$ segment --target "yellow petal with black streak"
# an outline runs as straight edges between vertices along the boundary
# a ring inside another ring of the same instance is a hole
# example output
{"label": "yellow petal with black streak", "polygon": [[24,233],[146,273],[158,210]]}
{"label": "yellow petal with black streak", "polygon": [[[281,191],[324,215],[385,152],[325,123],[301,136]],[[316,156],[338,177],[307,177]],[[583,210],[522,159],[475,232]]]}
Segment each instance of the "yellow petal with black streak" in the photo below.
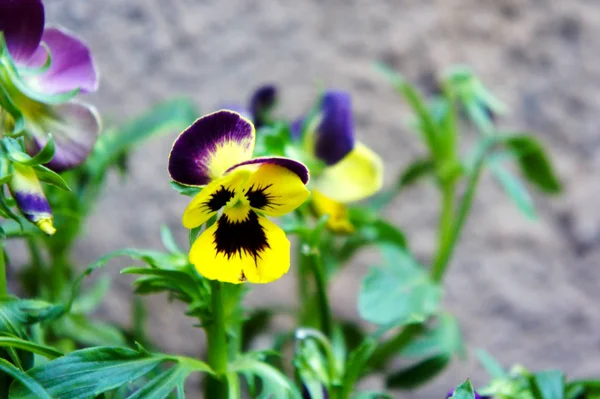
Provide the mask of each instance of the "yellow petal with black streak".
{"label": "yellow petal with black streak", "polygon": [[311,194],[297,174],[286,168],[278,165],[266,163],[262,165],[248,178],[244,184],[243,192],[248,200],[251,207],[267,215],[277,217],[284,215],[292,211],[302,204]]}
{"label": "yellow petal with black streak", "polygon": [[190,251],[189,259],[201,275],[209,279],[237,284],[245,282],[258,283],[268,283],[278,279],[288,271],[290,266],[290,244],[284,232],[277,225],[248,208],[248,213],[245,220],[233,221],[228,217],[228,208],[215,224],[202,233],[194,243]]}
{"label": "yellow petal with black streak", "polygon": [[241,170],[235,171],[219,179],[214,180],[204,187],[201,192],[196,195],[189,204],[184,212],[182,219],[182,223],[186,228],[191,229],[199,226],[204,223],[209,219],[231,200],[235,198],[236,194],[240,192],[240,188],[243,182],[247,177],[249,172]]}
{"label": "yellow petal with black streak", "polygon": [[335,201],[319,192],[318,190],[313,190],[310,203],[313,210],[317,215],[319,217],[323,215],[329,215],[329,218],[327,222],[327,227],[331,230],[338,233],[350,234],[356,230],[349,219],[348,210],[346,206],[339,202]]}
{"label": "yellow petal with black streak", "polygon": [[380,157],[370,149],[361,143],[356,143],[354,149],[339,162],[331,166],[324,169],[323,174],[316,179],[315,188],[328,197],[336,201],[346,203],[364,199],[374,194],[381,189],[383,182],[383,163]]}

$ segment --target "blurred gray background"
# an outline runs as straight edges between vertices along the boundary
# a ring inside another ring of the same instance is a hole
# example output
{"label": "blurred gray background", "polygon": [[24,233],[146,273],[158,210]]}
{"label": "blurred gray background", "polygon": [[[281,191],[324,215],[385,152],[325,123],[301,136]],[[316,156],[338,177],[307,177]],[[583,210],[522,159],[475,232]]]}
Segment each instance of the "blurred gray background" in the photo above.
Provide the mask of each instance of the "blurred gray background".
{"label": "blurred gray background", "polygon": [[[263,82],[276,82],[282,90],[281,115],[297,116],[311,104],[318,84],[350,91],[353,95],[358,137],[381,154],[386,162],[387,182],[424,149],[402,123],[408,108],[371,66],[374,60],[385,60],[426,90],[431,84],[431,76],[456,63],[468,63],[514,112],[500,121],[501,127],[535,130],[550,149],[567,191],[562,196],[550,199],[535,195],[540,220],[533,222],[524,219],[488,175],[482,180],[482,188],[448,276],[445,305],[460,318],[470,350],[468,361],[458,361],[430,386],[397,397],[440,399],[450,387],[470,376],[480,386],[487,379],[474,358],[474,348],[486,348],[506,366],[518,362],[532,369],[561,368],[573,377],[600,375],[600,293],[597,269],[600,262],[600,185],[598,179],[600,168],[600,67],[600,3],[596,0],[331,0],[327,1],[47,0],[47,21],[64,25],[84,37],[92,48],[102,75],[101,90],[88,99],[99,107],[107,122],[129,119],[156,102],[177,95],[191,96],[205,113],[224,103],[245,102],[252,89]],[[132,176],[123,183],[114,175],[78,249],[81,267],[108,251],[124,247],[159,248],[159,225],[164,223],[173,229],[182,245],[186,245],[186,233],[178,220],[188,200],[170,189],[165,165],[174,134],[141,146],[131,158]],[[389,216],[405,230],[417,255],[427,260],[432,252],[438,206],[434,188],[422,184],[398,198]],[[181,307],[167,305],[165,298],[152,298],[150,333],[168,351],[195,355],[203,345],[202,333],[181,315]],[[357,319],[355,292],[372,259],[368,254],[360,256],[332,285],[332,300],[337,314]],[[114,266],[115,284],[103,310],[106,317],[123,323],[129,323],[130,280],[118,275]],[[292,273],[276,283],[255,289],[248,304],[294,303]]]}

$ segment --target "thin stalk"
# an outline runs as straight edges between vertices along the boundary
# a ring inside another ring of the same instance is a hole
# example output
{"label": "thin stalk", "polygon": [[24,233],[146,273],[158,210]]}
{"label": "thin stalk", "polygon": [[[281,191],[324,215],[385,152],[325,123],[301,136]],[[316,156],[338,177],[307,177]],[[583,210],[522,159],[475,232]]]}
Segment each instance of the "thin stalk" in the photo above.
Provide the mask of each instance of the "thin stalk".
{"label": "thin stalk", "polygon": [[206,328],[207,340],[207,359],[208,363],[216,373],[216,377],[208,376],[205,385],[205,397],[218,399],[227,398],[228,390],[225,378],[227,371],[227,365],[228,359],[224,309],[222,301],[222,283],[213,279],[211,283],[212,317],[212,323]]}
{"label": "thin stalk", "polygon": [[436,282],[440,282],[448,262],[451,252],[456,241],[453,237],[454,228],[453,224],[454,218],[455,186],[456,185],[452,182],[442,184],[442,211],[440,217],[438,238],[439,248],[432,266],[431,273],[432,279]]}
{"label": "thin stalk", "polygon": [[0,240],[0,298],[7,297],[8,295],[7,275],[6,272],[7,272],[6,268],[3,244]]}
{"label": "thin stalk", "polygon": [[320,254],[315,253],[310,255],[312,270],[315,280],[316,290],[320,320],[320,326],[321,330],[327,337],[331,338],[333,331],[333,320],[332,313],[327,294],[327,283],[325,275],[324,266]]}
{"label": "thin stalk", "polygon": [[420,324],[410,324],[403,329],[400,333],[391,339],[379,345],[370,358],[368,364],[370,369],[378,369],[384,366],[390,358],[390,357],[395,355],[411,342],[413,338],[421,329]]}

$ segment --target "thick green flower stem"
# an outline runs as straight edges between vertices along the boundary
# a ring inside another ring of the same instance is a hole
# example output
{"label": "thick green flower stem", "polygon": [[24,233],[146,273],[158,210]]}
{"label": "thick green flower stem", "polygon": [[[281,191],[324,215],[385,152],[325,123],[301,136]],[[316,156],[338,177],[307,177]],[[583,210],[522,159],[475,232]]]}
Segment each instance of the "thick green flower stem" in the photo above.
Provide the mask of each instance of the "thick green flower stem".
{"label": "thick green flower stem", "polygon": [[320,253],[311,253],[309,256],[313,274],[315,279],[316,291],[318,305],[318,311],[320,318],[320,329],[327,337],[331,338],[333,331],[333,318],[327,294],[327,282],[324,267]]}
{"label": "thick green flower stem", "polygon": [[8,291],[7,278],[6,271],[7,273],[6,266],[4,252],[3,244],[1,240],[0,242],[0,298],[3,298],[8,296]]}
{"label": "thick green flower stem", "polygon": [[227,366],[228,358],[227,345],[224,310],[222,300],[222,283],[213,279],[211,283],[212,319],[210,325],[206,327],[207,340],[207,357],[208,363],[212,368],[217,376],[207,376],[205,383],[205,398],[223,399],[227,398],[228,392],[225,376],[227,372]]}
{"label": "thick green flower stem", "polygon": [[454,182],[449,182],[442,185],[442,208],[438,231],[438,251],[432,265],[431,274],[432,279],[436,282],[440,282],[448,265],[450,257],[456,242],[455,235],[454,216],[455,186]]}

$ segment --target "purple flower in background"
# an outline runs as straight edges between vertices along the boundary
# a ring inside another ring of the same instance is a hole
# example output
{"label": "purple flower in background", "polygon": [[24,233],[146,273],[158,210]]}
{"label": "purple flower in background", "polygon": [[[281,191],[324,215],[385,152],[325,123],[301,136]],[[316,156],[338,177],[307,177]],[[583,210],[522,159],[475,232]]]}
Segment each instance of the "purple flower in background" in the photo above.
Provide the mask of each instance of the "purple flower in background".
{"label": "purple flower in background", "polygon": [[[56,171],[62,171],[76,166],[83,162],[90,153],[100,131],[99,117],[93,106],[77,101],[66,101],[78,93],[88,93],[96,91],[98,87],[98,74],[89,49],[82,40],[64,29],[56,27],[45,27],[44,6],[40,0],[0,0],[0,30],[3,34],[7,52],[0,55],[0,84],[11,104],[22,113],[25,121],[25,130],[32,140],[28,145],[28,151],[35,153],[46,144],[50,132],[55,140],[55,155],[47,166]],[[8,120],[0,128],[10,129],[15,122]],[[50,65],[45,64],[50,56]]]}
{"label": "purple flower in background", "polygon": [[[484,397],[480,396],[477,392],[474,392],[475,398],[476,399],[488,399],[490,398],[486,396]],[[446,397],[446,399],[451,398],[454,393],[454,390],[450,390],[452,391],[449,391]]]}
{"label": "purple flower in background", "polygon": [[354,229],[348,218],[348,213],[345,204],[367,198],[380,190],[383,182],[383,163],[377,154],[355,139],[354,124],[351,98],[348,92],[336,90],[329,90],[324,93],[318,108],[313,114],[295,121],[290,126],[293,138],[301,143],[301,147],[307,152],[309,157],[320,161],[324,166],[321,171],[311,169],[314,185],[311,201],[312,207],[318,215],[329,214],[328,227],[334,231],[350,233]]}
{"label": "purple flower in background", "polygon": [[251,96],[247,107],[229,104],[221,108],[228,109],[237,112],[247,119],[251,120],[257,129],[272,122],[271,113],[278,100],[278,91],[276,86],[272,84],[265,84],[256,89]]}

